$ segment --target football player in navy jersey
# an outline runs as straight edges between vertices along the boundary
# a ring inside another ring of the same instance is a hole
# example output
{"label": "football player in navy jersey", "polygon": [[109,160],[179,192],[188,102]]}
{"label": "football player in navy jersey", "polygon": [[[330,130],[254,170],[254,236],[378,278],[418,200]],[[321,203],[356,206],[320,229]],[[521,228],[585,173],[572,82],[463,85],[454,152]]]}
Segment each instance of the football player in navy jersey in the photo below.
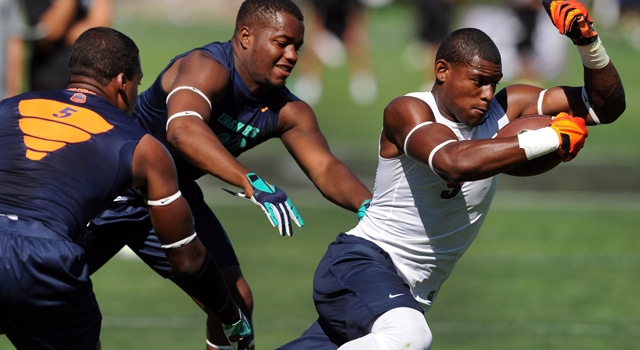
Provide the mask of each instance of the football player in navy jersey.
{"label": "football player in navy jersey", "polygon": [[189,207],[179,190],[175,166],[166,148],[134,122],[126,112],[132,113],[142,75],[138,48],[129,37],[111,28],[97,27],[84,32],[73,45],[69,66],[70,75],[67,89],[25,93],[0,102],[0,196],[0,327],[17,349],[75,349],[82,350],[99,348],[101,314],[93,292],[84,250],[75,242],[91,218],[110,204],[115,197],[131,186],[140,189],[162,249],[182,287],[199,300],[203,306],[223,321],[228,338],[240,348],[252,342],[253,337],[249,323],[231,297],[215,263],[195,232]]}
{"label": "football player in navy jersey", "polygon": [[[180,189],[190,205],[198,235],[219,265],[229,288],[247,316],[251,315],[253,300],[250,289],[242,274],[237,257],[223,227],[205,201],[196,180],[204,174],[209,174],[239,188],[238,196],[249,199],[265,212],[268,220],[284,237],[293,235],[293,223],[303,227],[303,219],[285,192],[267,181],[240,162],[236,157],[271,138],[279,138],[303,171],[326,198],[343,208],[363,214],[371,195],[370,191],[347,166],[333,155],[309,105],[292,94],[285,85],[296,64],[304,33],[303,14],[292,0],[246,0],[240,6],[233,35],[230,41],[210,43],[179,55],[172,59],[150,87],[139,96],[134,115],[140,125],[169,148],[175,160],[180,181]],[[148,220],[147,209],[137,193],[129,191],[90,224],[83,242],[93,272],[126,244],[157,272],[182,286],[181,281],[175,279]],[[210,313],[207,344],[212,349],[227,348],[226,338]],[[106,248],[117,234],[122,238],[121,244]]]}

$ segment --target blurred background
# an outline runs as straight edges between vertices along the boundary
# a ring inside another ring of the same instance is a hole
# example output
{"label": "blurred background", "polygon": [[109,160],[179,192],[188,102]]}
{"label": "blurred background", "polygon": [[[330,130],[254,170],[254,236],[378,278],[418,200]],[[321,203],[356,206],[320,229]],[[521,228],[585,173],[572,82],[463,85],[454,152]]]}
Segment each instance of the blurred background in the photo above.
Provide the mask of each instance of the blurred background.
{"label": "blurred background", "polygon": [[[458,265],[427,317],[434,333],[434,349],[637,349],[640,339],[640,242],[636,235],[640,230],[640,69],[640,1],[624,0],[585,1],[610,57],[622,75],[627,97],[627,110],[615,124],[591,128],[587,143],[577,159],[542,175],[525,179],[503,175],[495,204],[477,240]],[[339,27],[323,25],[323,13],[309,0],[299,0],[307,26],[304,48],[287,86],[313,106],[334,153],[346,162],[368,185],[373,185],[382,112],[389,100],[413,91],[431,89],[433,56],[440,39],[451,30],[469,26],[481,28],[495,40],[503,56],[504,79],[498,87],[513,83],[529,83],[542,86],[582,86],[582,65],[570,40],[558,34],[538,1],[398,0],[363,0]],[[335,235],[356,225],[356,216],[328,203],[316,190],[276,139],[242,156],[240,160],[274,184],[285,189],[307,223],[290,238],[281,238],[252,204],[229,196],[219,189],[225,185],[207,176],[201,179],[208,201],[228,230],[256,299],[255,318],[257,348],[272,349],[299,335],[316,318],[311,296],[311,282],[316,264]],[[95,290],[104,315],[102,339],[103,349],[204,349],[204,314],[181,292],[124,251],[94,276]],[[144,76],[140,92],[149,86],[166,63],[175,55],[212,41],[226,41],[232,36],[235,14],[242,0],[108,0],[108,7],[98,9],[96,17],[132,37],[140,47]],[[13,34],[3,38],[7,63],[17,64],[1,72],[8,84],[6,95],[30,89],[33,66],[28,61],[38,49],[33,43],[44,35],[37,31],[37,20],[26,18],[17,30],[0,30],[5,33],[22,33],[22,46]],[[10,16],[3,2],[27,3],[31,1],[0,0],[2,27],[21,17]],[[7,339],[0,335],[0,349],[13,349]]]}

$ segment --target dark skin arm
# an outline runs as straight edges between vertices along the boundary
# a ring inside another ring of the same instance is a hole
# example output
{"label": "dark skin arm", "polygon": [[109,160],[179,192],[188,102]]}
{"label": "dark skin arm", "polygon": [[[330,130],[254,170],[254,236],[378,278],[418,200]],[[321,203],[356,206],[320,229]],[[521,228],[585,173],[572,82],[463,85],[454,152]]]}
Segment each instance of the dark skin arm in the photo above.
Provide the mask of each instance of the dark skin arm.
{"label": "dark skin arm", "polygon": [[[619,74],[611,60],[606,66],[600,69],[591,69],[583,67],[584,86],[587,92],[590,104],[602,125],[612,123],[618,119],[626,109],[626,105],[624,88]],[[547,90],[544,96],[542,106],[542,114],[554,116],[561,112],[565,112],[571,115],[585,118],[587,125],[592,125],[596,124],[586,108],[582,98],[582,87],[557,86]],[[537,106],[539,94],[542,88],[526,85],[510,85],[497,94],[496,98],[505,109],[511,120],[521,116],[539,114]]]}
{"label": "dark skin arm", "polygon": [[[177,175],[170,154],[157,140],[147,134],[140,141],[134,153],[133,163],[134,187],[145,187],[147,192],[147,198],[156,200],[168,197],[178,192]],[[170,244],[191,236],[194,232],[191,212],[185,199],[181,197],[167,206],[150,206],[149,210],[153,226],[158,233],[158,237],[162,244]],[[197,238],[194,242],[181,248],[166,250],[173,271],[177,274],[191,275],[197,272],[203,263],[206,252],[204,247]]]}
{"label": "dark skin arm", "polygon": [[[495,175],[517,164],[527,161],[524,151],[520,149],[517,136],[497,139],[473,140],[458,142],[456,137],[450,129],[443,125],[435,122],[417,129],[411,136],[407,144],[407,151],[409,156],[426,164],[433,149],[444,142],[451,141],[435,153],[432,163],[435,170],[444,180],[454,183],[477,180]],[[395,99],[385,108],[383,130],[381,141],[381,156],[388,158],[399,156],[404,153],[404,143],[409,132],[417,125],[423,122],[434,121],[433,113],[427,104],[414,97],[403,96]]]}
{"label": "dark skin arm", "polygon": [[[288,103],[281,111],[279,126],[282,141],[302,169],[326,198],[346,209],[357,211],[362,201],[371,197],[371,193],[355,176],[347,166],[336,158],[331,152],[324,136],[320,131],[314,113],[306,103],[298,101]],[[167,136],[170,143],[180,151],[183,156],[193,164],[219,179],[243,189],[248,196],[252,196],[253,190],[245,175],[251,171],[230,154],[205,122],[196,117],[179,117],[170,122]],[[175,63],[164,76],[163,83],[166,91],[171,91],[179,86],[193,86],[199,89],[210,98],[212,103],[218,101],[224,93],[229,80],[227,70],[211,57],[203,53],[196,51]],[[210,118],[210,110],[206,101],[200,96],[192,91],[180,90],[173,94],[168,103],[168,116],[180,111],[189,110],[198,112],[207,123]]]}
{"label": "dark skin arm", "polygon": [[[215,312],[222,322],[226,324],[232,324],[240,318],[237,304],[232,300],[226,285],[218,268],[199,239],[195,237],[191,242],[178,247],[166,247],[164,251],[175,274],[175,278],[181,280],[183,288],[193,297],[209,312]],[[178,191],[177,173],[172,159],[168,151],[155,139],[149,135],[145,135],[138,144],[134,152],[132,169],[133,175],[133,186],[146,188],[147,198],[157,200],[169,197]],[[192,215],[188,204],[182,196],[164,206],[148,206],[151,220],[161,244],[168,245],[181,241],[193,235],[195,231],[192,222]]]}
{"label": "dark skin arm", "polygon": [[[229,153],[207,124],[211,117],[209,106],[204,98],[191,91],[181,90],[174,93],[168,103],[168,117],[180,111],[194,111],[200,114],[203,120],[193,116],[175,118],[169,125],[167,136],[168,141],[188,160],[197,167],[218,178],[228,183],[244,189],[245,193],[251,197],[253,190],[245,175],[251,171]],[[228,71],[214,59],[205,53],[196,51],[176,62],[167,72],[163,78],[163,88],[169,92],[180,86],[187,86],[196,87],[206,95],[212,103],[216,103],[224,93],[229,80]]]}
{"label": "dark skin arm", "polygon": [[354,174],[346,165],[332,154],[326,139],[320,130],[314,113],[309,105],[302,101],[295,101],[287,104],[281,111],[279,121],[282,142],[304,172],[323,195],[328,200],[348,210],[357,211],[364,200],[372,198],[371,192]]}

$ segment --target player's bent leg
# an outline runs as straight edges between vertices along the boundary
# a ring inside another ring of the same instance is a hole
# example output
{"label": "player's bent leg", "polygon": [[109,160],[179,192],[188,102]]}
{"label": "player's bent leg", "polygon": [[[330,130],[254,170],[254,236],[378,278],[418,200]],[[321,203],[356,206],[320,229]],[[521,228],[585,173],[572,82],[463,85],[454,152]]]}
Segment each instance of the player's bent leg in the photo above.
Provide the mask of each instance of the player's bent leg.
{"label": "player's bent leg", "polygon": [[393,309],[386,312],[376,319],[371,328],[371,333],[363,337],[348,342],[337,348],[340,350],[359,350],[363,349],[380,350],[407,349],[405,350],[426,350],[430,349],[432,342],[432,334],[430,329],[423,314],[412,308],[403,307]]}

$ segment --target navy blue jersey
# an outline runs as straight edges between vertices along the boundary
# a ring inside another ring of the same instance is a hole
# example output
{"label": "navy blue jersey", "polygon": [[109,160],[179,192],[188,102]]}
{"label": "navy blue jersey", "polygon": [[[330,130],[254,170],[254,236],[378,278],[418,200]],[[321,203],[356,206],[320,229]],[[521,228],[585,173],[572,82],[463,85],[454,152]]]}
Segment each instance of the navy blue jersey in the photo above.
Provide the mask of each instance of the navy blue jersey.
{"label": "navy blue jersey", "polygon": [[[230,87],[219,101],[214,101],[209,126],[229,152],[236,157],[248,150],[271,138],[280,136],[277,127],[280,110],[287,102],[298,100],[286,87],[270,89],[267,93],[258,95],[251,92],[242,81],[234,67],[232,43],[228,41],[223,43],[219,42],[214,42],[193,50],[202,50],[210,55],[226,68],[229,73]],[[181,181],[196,179],[204,174],[201,170],[196,168],[175,152],[167,141],[166,133],[167,111],[166,102],[167,92],[162,89],[161,81],[167,68],[171,66],[176,60],[192,52],[192,50],[175,57],[159,75],[153,84],[139,96],[134,113],[137,122],[148,132],[160,140],[171,151],[176,163]]]}
{"label": "navy blue jersey", "polygon": [[71,90],[58,91],[34,92],[3,100],[0,104],[0,176],[0,214],[15,215],[22,219],[42,222],[44,226],[63,237],[74,240],[90,219],[107,206],[119,194],[132,185],[132,154],[144,131],[134,121],[103,98],[85,91]]}

